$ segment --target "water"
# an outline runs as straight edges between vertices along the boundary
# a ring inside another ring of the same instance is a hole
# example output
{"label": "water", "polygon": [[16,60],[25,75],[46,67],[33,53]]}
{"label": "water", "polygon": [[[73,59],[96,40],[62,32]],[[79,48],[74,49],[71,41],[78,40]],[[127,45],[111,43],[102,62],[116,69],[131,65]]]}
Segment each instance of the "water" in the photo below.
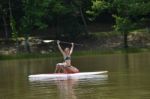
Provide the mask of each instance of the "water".
{"label": "water", "polygon": [[150,53],[140,53],[136,54],[117,54],[109,55],[89,56],[77,57],[73,57],[73,64],[79,68],[80,68],[80,71],[90,71],[109,70],[107,77],[98,78],[77,79],[59,80],[31,81],[28,79],[28,75],[34,74],[49,73],[54,71],[54,66],[56,63],[61,61],[61,58],[36,59],[16,60],[0,61],[0,99],[150,99],[150,77],[149,79],[150,73]]}

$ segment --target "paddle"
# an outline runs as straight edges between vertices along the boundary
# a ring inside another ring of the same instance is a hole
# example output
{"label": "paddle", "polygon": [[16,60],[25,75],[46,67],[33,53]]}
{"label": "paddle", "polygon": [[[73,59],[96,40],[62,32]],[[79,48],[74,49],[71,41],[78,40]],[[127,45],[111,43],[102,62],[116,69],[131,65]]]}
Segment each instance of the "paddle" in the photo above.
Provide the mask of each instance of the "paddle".
{"label": "paddle", "polygon": [[[58,40],[43,40],[44,43],[49,43],[57,41]],[[73,43],[68,42],[60,41],[60,43],[71,44]],[[74,43],[74,45],[83,46],[83,44]]]}

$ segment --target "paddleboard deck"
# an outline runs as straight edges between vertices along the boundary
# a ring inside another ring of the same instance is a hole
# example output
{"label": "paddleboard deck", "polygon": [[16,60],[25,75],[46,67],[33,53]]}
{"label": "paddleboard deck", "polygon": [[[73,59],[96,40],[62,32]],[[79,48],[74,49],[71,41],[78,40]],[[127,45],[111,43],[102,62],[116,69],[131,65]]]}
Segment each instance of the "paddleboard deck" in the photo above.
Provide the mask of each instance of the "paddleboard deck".
{"label": "paddleboard deck", "polygon": [[57,77],[55,78],[60,77],[58,78],[63,77],[71,77],[82,76],[95,75],[105,74],[109,71],[99,71],[95,72],[83,72],[70,74],[60,73],[46,74],[40,74],[30,75],[27,77],[32,78],[52,78]]}

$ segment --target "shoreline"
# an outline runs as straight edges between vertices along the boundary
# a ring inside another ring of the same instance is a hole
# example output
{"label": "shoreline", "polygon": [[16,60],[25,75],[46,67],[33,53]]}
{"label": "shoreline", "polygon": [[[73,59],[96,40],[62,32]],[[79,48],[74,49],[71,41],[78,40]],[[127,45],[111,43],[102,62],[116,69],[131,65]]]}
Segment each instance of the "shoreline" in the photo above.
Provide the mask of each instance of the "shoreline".
{"label": "shoreline", "polygon": [[[77,40],[73,41],[76,43],[83,44],[83,46],[76,46],[74,50],[75,50],[74,53],[75,56],[88,55],[95,55],[120,53],[128,53],[146,52],[150,51],[150,38],[149,40],[150,35],[146,28],[142,29],[138,29],[135,31],[130,32],[130,33],[128,36],[128,42],[129,48],[127,49],[124,48],[123,36],[120,34],[114,31],[102,32],[94,32],[90,34],[92,36],[85,38],[81,38]],[[60,53],[59,53],[56,42],[48,43],[44,43],[43,40],[44,40],[43,37],[39,37],[29,37],[29,42],[31,53],[26,53],[25,48],[25,41],[23,37],[19,37],[18,40],[19,40],[18,45],[19,43],[18,48],[19,49],[17,52],[16,43],[13,39],[4,40],[6,39],[0,39],[0,60],[18,59],[33,58],[55,57],[59,56]],[[69,45],[61,44],[64,46],[62,47],[71,46]],[[51,38],[46,38],[49,39]]]}
{"label": "shoreline", "polygon": [[[88,56],[94,56],[97,55],[95,56],[104,55],[121,54],[129,54],[134,53],[132,54],[137,53],[139,53],[150,52],[150,48],[130,48],[126,50],[124,49],[120,49],[104,50],[96,50],[80,51],[74,51],[73,55],[72,55],[73,57]],[[3,60],[8,60],[23,59],[35,59],[46,58],[50,58],[54,57],[55,58],[60,56],[62,55],[58,52],[52,52],[48,54],[31,53],[24,53],[12,55],[0,55],[0,61]]]}

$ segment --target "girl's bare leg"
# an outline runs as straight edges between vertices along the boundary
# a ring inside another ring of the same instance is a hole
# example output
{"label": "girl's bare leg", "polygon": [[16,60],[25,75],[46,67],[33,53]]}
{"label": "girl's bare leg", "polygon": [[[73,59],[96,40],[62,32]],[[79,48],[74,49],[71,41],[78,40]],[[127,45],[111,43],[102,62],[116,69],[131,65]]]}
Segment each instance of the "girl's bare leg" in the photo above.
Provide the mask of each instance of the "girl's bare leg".
{"label": "girl's bare leg", "polygon": [[55,73],[57,73],[58,69],[56,66],[54,74]]}
{"label": "girl's bare leg", "polygon": [[60,67],[61,66],[57,65],[56,64],[55,73],[59,73],[60,71]]}
{"label": "girl's bare leg", "polygon": [[67,73],[66,69],[64,67],[63,69],[63,73]]}
{"label": "girl's bare leg", "polygon": [[58,73],[62,72],[61,71],[61,68],[58,68]]}
{"label": "girl's bare leg", "polygon": [[75,67],[72,66],[67,68],[67,73],[78,73],[80,71]]}

